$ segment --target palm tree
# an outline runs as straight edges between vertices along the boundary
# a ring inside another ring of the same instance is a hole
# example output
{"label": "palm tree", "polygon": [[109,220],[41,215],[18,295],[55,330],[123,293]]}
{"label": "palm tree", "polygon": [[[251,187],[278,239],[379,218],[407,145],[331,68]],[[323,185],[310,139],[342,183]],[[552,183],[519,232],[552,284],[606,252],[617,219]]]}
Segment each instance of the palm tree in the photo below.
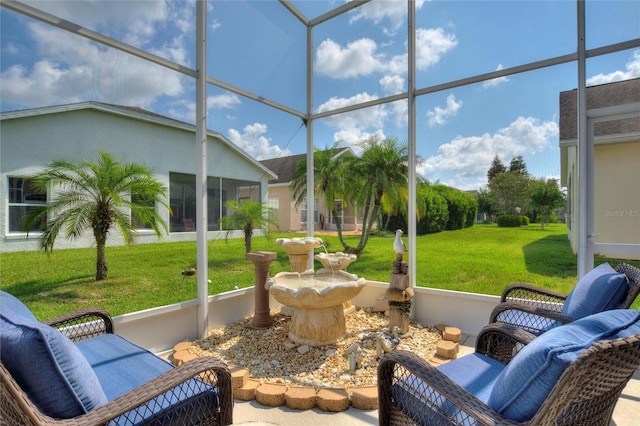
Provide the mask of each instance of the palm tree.
{"label": "palm tree", "polygon": [[127,244],[132,244],[137,233],[134,218],[140,223],[149,224],[158,237],[167,232],[167,225],[155,209],[156,202],[170,209],[166,201],[166,188],[153,177],[151,171],[141,165],[133,163],[121,164],[109,154],[101,152],[96,163],[85,161],[77,164],[61,159],[52,161],[47,168],[32,178],[35,189],[45,194],[50,189],[53,197],[49,203],[27,213],[22,229],[28,230],[33,229],[38,223],[43,223],[40,239],[40,248],[47,252],[52,252],[55,240],[62,229],[67,240],[80,237],[90,228],[93,232],[97,249],[96,272],[96,281],[107,280],[107,267],[105,252],[107,237],[112,226],[116,227]]}
{"label": "palm tree", "polygon": [[225,204],[228,209],[231,210],[231,214],[223,216],[220,220],[222,228],[227,230],[227,237],[231,230],[241,229],[244,233],[245,247],[246,255],[252,250],[252,244],[251,240],[254,229],[259,229],[263,231],[268,238],[269,232],[269,226],[278,227],[276,212],[273,208],[267,206],[251,200],[238,201],[230,200]]}
{"label": "palm tree", "polygon": [[[343,180],[345,171],[344,166],[347,160],[345,156],[339,155],[341,150],[336,144],[332,147],[321,150],[316,149],[314,155],[314,193],[324,198],[327,204],[332,220],[336,227],[340,241],[345,246],[342,233],[342,224],[334,204],[335,198],[342,198],[344,193]],[[290,185],[296,205],[300,205],[305,199],[307,195],[307,161],[303,160],[298,162],[294,173],[294,177]],[[349,200],[342,200],[346,203]]]}
{"label": "palm tree", "polygon": [[359,143],[363,150],[361,157],[351,159],[346,167],[349,172],[346,176],[346,182],[347,198],[355,200],[358,205],[364,208],[363,215],[363,230],[357,247],[353,248],[345,244],[345,251],[357,254],[361,253],[366,245],[373,224],[379,217],[382,212],[389,214],[405,213],[408,201],[408,148],[406,144],[400,144],[396,138],[387,138],[382,140],[375,135]]}

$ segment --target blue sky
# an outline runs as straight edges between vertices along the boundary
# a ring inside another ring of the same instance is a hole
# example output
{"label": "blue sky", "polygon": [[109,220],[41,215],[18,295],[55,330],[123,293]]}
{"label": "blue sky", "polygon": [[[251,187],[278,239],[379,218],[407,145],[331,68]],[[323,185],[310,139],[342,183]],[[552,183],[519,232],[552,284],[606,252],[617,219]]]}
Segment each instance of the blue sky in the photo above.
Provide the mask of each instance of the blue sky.
{"label": "blue sky", "polygon": [[[417,148],[423,161],[418,171],[432,182],[438,181],[463,189],[480,189],[486,182],[486,173],[495,154],[507,165],[512,157],[522,154],[531,173],[537,177],[559,177],[560,169],[558,141],[558,92],[576,88],[576,64],[572,63],[421,96],[417,101]],[[92,100],[140,107],[188,122],[194,123],[194,82],[190,79],[55,28],[50,27],[2,8],[0,12],[0,110],[5,111]],[[416,1],[417,65],[417,89],[573,52],[576,45],[576,6],[574,1]],[[298,110],[305,112],[305,27],[275,0],[208,2],[208,75]],[[314,29],[314,111],[323,111],[406,91],[407,30],[405,1],[376,0]],[[193,1],[45,1],[25,2],[50,13],[195,69],[194,38],[195,7]],[[208,92],[208,127],[221,133],[257,159],[302,153],[306,148],[306,131],[299,118],[209,85]],[[407,141],[407,106],[403,101],[316,121],[314,131],[314,146],[323,147],[337,143],[357,149],[357,142],[373,134]],[[640,1],[587,1],[587,49],[640,37]],[[640,48],[591,59],[587,62],[588,86],[640,77]],[[297,1],[292,2],[306,17],[313,18],[341,5],[342,1]]]}

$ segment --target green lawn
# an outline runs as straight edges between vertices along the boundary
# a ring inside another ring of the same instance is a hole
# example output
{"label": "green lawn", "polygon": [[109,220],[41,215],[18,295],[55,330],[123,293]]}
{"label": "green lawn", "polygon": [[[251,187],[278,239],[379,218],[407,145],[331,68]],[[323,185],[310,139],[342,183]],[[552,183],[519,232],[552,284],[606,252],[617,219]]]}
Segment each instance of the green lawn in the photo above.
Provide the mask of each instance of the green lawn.
{"label": "green lawn", "polygon": [[[1,259],[1,288],[15,295],[25,302],[39,319],[45,319],[80,307],[99,306],[116,315],[197,298],[196,276],[182,276],[181,271],[196,266],[196,242],[146,244],[107,248],[108,281],[95,283],[95,249],[54,250],[50,257],[41,252],[4,253]],[[417,284],[420,286],[499,295],[506,285],[516,282],[526,282],[568,293],[576,282],[576,258],[571,252],[564,224],[547,225],[543,232],[537,223],[523,228],[499,228],[494,225],[477,225],[468,229],[417,237]],[[243,239],[221,239],[209,241],[209,293],[214,294],[238,288],[253,286],[253,264],[245,260]],[[369,280],[388,282],[395,255],[392,248],[393,235],[385,236],[371,236],[364,253],[347,270]],[[275,244],[275,238],[302,236],[298,234],[276,233],[269,238],[253,237],[253,251],[275,251],[279,257],[271,264],[270,274],[289,270],[288,257],[281,247]],[[342,250],[336,236],[322,236],[330,252]],[[348,237],[354,246],[358,237]],[[618,260],[608,259],[613,266]],[[640,262],[628,262],[639,267]],[[599,258],[596,263],[606,261]]]}

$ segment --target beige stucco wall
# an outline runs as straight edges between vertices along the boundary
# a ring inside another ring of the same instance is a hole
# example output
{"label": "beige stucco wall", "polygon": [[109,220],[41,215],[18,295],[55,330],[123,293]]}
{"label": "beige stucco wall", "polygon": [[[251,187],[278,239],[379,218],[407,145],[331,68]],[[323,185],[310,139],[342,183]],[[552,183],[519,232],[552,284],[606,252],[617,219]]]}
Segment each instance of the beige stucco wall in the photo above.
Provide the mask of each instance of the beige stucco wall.
{"label": "beige stucco wall", "polygon": [[609,243],[640,244],[640,140],[630,143],[621,143],[596,145],[594,149],[594,157],[595,179],[594,183],[595,199],[594,222],[595,243]]}
{"label": "beige stucco wall", "polygon": [[[595,243],[640,244],[640,141],[618,143],[596,144],[594,148],[594,225]],[[566,151],[568,168],[568,183],[571,187],[569,191],[571,207],[570,212],[568,234],[574,253],[577,252],[578,232],[576,219],[578,214],[577,150],[576,146],[569,146]],[[611,257],[630,259],[640,259],[640,254],[615,254],[603,252],[599,254]]]}

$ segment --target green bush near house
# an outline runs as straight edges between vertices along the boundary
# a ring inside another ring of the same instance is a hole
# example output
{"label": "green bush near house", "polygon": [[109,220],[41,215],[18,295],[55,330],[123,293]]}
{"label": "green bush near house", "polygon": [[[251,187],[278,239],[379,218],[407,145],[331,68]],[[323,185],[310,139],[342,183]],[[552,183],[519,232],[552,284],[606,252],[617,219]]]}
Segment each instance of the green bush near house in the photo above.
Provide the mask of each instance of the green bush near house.
{"label": "green bush near house", "polygon": [[[196,266],[196,242],[174,242],[107,247],[110,266],[109,279],[95,282],[95,248],[56,250],[48,256],[40,251],[2,254],[2,278],[0,288],[15,295],[25,302],[39,319],[45,319],[82,307],[102,307],[114,316],[197,298],[197,276],[182,275],[182,271]],[[527,282],[567,294],[576,283],[577,261],[570,248],[564,224],[550,224],[543,230],[535,224],[525,227],[505,228],[490,224],[477,224],[461,230],[440,232],[417,237],[416,281],[418,286],[497,295],[508,285],[517,282]],[[222,236],[208,243],[210,295],[254,285],[254,266],[245,257],[244,239],[227,239]],[[348,271],[372,281],[388,282],[395,256],[392,246],[394,234],[371,235],[365,251],[349,266]],[[274,243],[276,238],[302,236],[294,233],[273,233],[270,238],[254,238],[252,251],[269,251],[277,253],[277,258],[270,266],[270,275],[290,269],[288,257],[282,248]],[[336,235],[321,235],[330,251],[338,251],[341,246]],[[606,262],[616,265],[620,260],[597,258],[596,264]],[[359,236],[344,236],[356,244]],[[639,267],[639,261],[626,261]]]}

